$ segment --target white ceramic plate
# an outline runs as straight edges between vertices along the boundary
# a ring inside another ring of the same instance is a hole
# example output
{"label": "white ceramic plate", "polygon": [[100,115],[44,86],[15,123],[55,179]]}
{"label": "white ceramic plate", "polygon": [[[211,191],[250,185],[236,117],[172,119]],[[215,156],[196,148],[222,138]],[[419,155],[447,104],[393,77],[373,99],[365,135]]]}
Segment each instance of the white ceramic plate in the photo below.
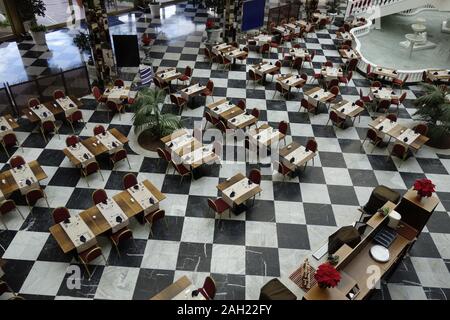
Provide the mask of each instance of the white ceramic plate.
{"label": "white ceramic plate", "polygon": [[390,254],[388,249],[380,245],[374,245],[370,250],[371,255],[373,259],[379,262],[388,262],[390,258]]}

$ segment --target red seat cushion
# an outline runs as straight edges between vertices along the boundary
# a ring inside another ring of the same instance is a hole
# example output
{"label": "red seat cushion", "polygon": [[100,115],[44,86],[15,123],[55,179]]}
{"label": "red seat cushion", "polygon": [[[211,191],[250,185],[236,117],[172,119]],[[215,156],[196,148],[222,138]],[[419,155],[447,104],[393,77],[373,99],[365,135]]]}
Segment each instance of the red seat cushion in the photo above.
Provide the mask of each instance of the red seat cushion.
{"label": "red seat cushion", "polygon": [[209,89],[205,89],[201,94],[204,96],[211,95],[212,94],[210,90]]}
{"label": "red seat cushion", "polygon": [[186,81],[190,79],[188,76],[184,75],[180,77],[179,80],[184,81]]}
{"label": "red seat cushion", "polygon": [[217,199],[216,201],[215,199],[215,204],[218,211],[216,212],[221,213],[222,213],[230,208],[230,206],[222,199]]}

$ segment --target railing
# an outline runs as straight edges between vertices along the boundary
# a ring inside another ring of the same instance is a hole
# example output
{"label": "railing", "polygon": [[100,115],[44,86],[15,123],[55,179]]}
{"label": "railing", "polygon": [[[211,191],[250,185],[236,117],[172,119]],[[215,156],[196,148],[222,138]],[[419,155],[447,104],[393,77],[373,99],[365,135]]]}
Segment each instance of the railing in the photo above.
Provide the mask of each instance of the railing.
{"label": "railing", "polygon": [[398,13],[399,15],[406,16],[413,16],[421,12],[426,11],[436,11],[438,10],[435,6],[431,4],[428,4],[424,6],[419,8],[415,8],[403,11]]}
{"label": "railing", "polygon": [[[352,38],[354,39],[352,47],[361,57],[358,62],[357,67],[364,75],[367,71],[367,66],[371,65],[372,70],[378,66],[374,63],[371,62],[364,57],[361,51],[361,43],[357,37],[360,37],[368,34],[372,27],[372,21],[369,20],[365,25],[351,29],[350,32],[354,37]],[[423,72],[427,70],[425,68],[420,70],[397,70],[398,75],[400,80],[405,80],[407,76],[408,78],[405,83],[416,83],[422,81]]]}
{"label": "railing", "polygon": [[86,65],[84,64],[78,67],[67,70],[61,70],[57,73],[41,77],[27,81],[13,84],[7,83],[3,83],[3,88],[0,89],[0,114],[11,113],[16,116],[20,116],[24,108],[28,106],[29,99],[33,98],[37,98],[42,102],[53,100],[53,92],[58,89],[63,90],[68,95],[72,95],[77,97],[81,97],[91,93],[91,90],[88,71]]}
{"label": "railing", "polygon": [[387,15],[414,10],[417,8],[428,8],[433,7],[433,3],[437,3],[436,0],[349,0],[348,3],[345,17],[361,15],[370,11],[377,10],[379,11],[378,15],[381,17],[383,15]]}

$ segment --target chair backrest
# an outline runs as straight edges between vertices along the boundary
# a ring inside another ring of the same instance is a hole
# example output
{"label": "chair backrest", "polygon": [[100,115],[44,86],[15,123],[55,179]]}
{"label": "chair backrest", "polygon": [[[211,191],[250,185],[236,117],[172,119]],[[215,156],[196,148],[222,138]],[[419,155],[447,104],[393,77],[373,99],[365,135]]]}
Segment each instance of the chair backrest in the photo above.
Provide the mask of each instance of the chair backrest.
{"label": "chair backrest", "polygon": [[3,136],[2,141],[6,148],[7,147],[8,147],[16,145],[18,141],[16,136],[15,133],[11,132]]}
{"label": "chair backrest", "polygon": [[11,168],[16,168],[20,166],[25,164],[25,162],[24,158],[19,155],[15,155],[17,156],[13,156],[10,160],[10,164]]}
{"label": "chair backrest", "polygon": [[105,128],[101,125],[98,125],[94,127],[93,131],[94,135],[96,135],[101,134],[105,132]]}
{"label": "chair backrest", "polygon": [[313,152],[317,152],[318,145],[316,140],[312,139],[307,140],[306,149],[311,151]]}
{"label": "chair backrest", "polygon": [[364,108],[364,104],[365,105],[363,100],[357,100],[355,103],[357,106],[362,107]]}
{"label": "chair backrest", "polygon": [[355,59],[351,59],[349,63],[347,68],[347,72],[354,71],[355,71],[356,67],[358,63],[358,59],[354,58]]}
{"label": "chair backrest", "polygon": [[170,94],[170,101],[177,106],[178,106],[178,102],[179,102],[177,98],[174,94]]}
{"label": "chair backrest", "polygon": [[305,79],[305,83],[306,83],[308,79],[308,75],[306,73],[302,73],[300,76],[304,81]]}
{"label": "chair backrest", "polygon": [[121,79],[116,79],[114,82],[114,86],[121,87],[125,86],[124,85],[124,81]]}
{"label": "chair backrest", "polygon": [[329,89],[330,93],[331,93],[336,96],[339,95],[339,88],[338,86],[335,86],[331,87],[330,91]]}
{"label": "chair backrest", "polygon": [[244,47],[242,50],[248,53],[249,52],[249,48],[248,47]]}
{"label": "chair backrest", "polygon": [[15,204],[14,200],[9,199],[4,201],[0,204],[0,214],[5,214],[15,209],[16,208],[16,204]]}
{"label": "chair backrest", "polygon": [[345,40],[343,43],[343,44],[348,46],[351,47],[352,47],[352,40]]}
{"label": "chair backrest", "polygon": [[211,54],[208,48],[206,48],[205,46],[204,51],[205,56],[209,58],[210,60],[211,58]]}
{"label": "chair backrest", "polygon": [[165,210],[161,209],[152,214],[151,219],[152,219],[152,223],[154,223],[159,220],[164,218],[165,216]]}
{"label": "chair backrest", "polygon": [[224,121],[219,121],[216,125],[219,130],[223,133],[226,133],[227,127],[226,129],[226,125],[222,122]]}
{"label": "chair backrest", "polygon": [[333,79],[329,81],[327,88],[330,89],[334,87],[340,86],[339,85],[339,80],[337,79]]}
{"label": "chair backrest", "polygon": [[399,143],[395,143],[392,150],[392,154],[393,154],[401,158],[403,158],[405,155],[407,151],[407,149],[404,145]]}
{"label": "chair backrest", "polygon": [[347,45],[343,44],[344,45],[341,45],[340,49],[343,50],[348,50],[351,48]]}
{"label": "chair backrest", "polygon": [[96,100],[98,101],[102,96],[102,94],[100,90],[97,86],[94,86],[92,89],[92,93]]}
{"label": "chair backrest", "polygon": [[[388,119],[395,122],[397,121],[397,115],[390,113],[392,114],[389,114],[385,117]],[[386,101],[390,102],[387,100],[386,100]]]}
{"label": "chair backrest", "polygon": [[112,111],[118,111],[118,107],[116,102],[109,100],[107,102],[107,107]]}
{"label": "chair backrest", "polygon": [[67,118],[73,122],[75,121],[79,121],[84,118],[83,117],[81,110],[77,110],[75,111]]}
{"label": "chair backrest", "polygon": [[218,60],[219,64],[225,64],[225,59],[223,55],[221,54],[220,54],[217,56],[219,61]]}
{"label": "chair backrest", "polygon": [[280,82],[277,81],[276,84],[276,91],[283,93],[284,91],[284,89]]}
{"label": "chair backrest", "polygon": [[205,119],[209,122],[213,124],[214,124],[218,121],[214,121],[213,117],[212,116],[209,112],[205,112],[204,115]]}
{"label": "chair backrest", "polygon": [[339,122],[340,119],[339,118],[337,114],[334,110],[331,110],[329,116],[330,120],[335,123],[338,122]]}
{"label": "chair backrest", "polygon": [[288,123],[284,121],[281,121],[278,126],[278,128],[279,132],[280,132],[285,135],[287,134],[288,127]]}
{"label": "chair backrest", "polygon": [[286,173],[286,169],[284,165],[280,162],[276,160],[275,160],[273,164],[274,164],[274,166],[278,172],[284,175]]}
{"label": "chair backrest", "polygon": [[127,158],[127,153],[126,149],[122,149],[124,148],[120,149],[111,156],[111,159],[115,162],[117,162]]}
{"label": "chair backrest", "polygon": [[259,185],[261,182],[261,174],[260,170],[256,169],[252,169],[249,173],[249,175],[248,179],[254,183]]}
{"label": "chair backrest", "polygon": [[162,87],[162,86],[158,78],[154,77],[153,80],[154,83],[156,87],[161,89]]}
{"label": "chair backrest", "polygon": [[94,203],[94,205],[97,205],[99,203],[106,201],[108,197],[104,189],[98,189],[94,191],[92,195],[92,199]]}
{"label": "chair backrest", "polygon": [[204,293],[208,296],[204,298],[206,298],[209,300],[214,299],[216,292],[216,286],[214,280],[209,276],[208,275],[205,279],[202,289],[203,293]]}
{"label": "chair backrest", "polygon": [[261,48],[261,52],[263,53],[269,51],[270,49],[270,45],[267,43],[265,43]]}
{"label": "chair backrest", "polygon": [[29,191],[28,191],[25,196],[27,201],[29,205],[33,206],[38,200],[44,197],[44,194],[42,190],[40,189],[33,189]]}
{"label": "chair backrest", "polygon": [[350,31],[351,28],[349,24],[347,23],[346,22],[343,26],[343,27],[346,32]]}
{"label": "chair backrest", "polygon": [[40,104],[40,103],[39,99],[35,98],[31,98],[30,100],[29,98],[28,105],[31,108],[36,106]]}
{"label": "chair backrest", "polygon": [[422,135],[426,136],[428,131],[428,126],[425,124],[421,123],[414,127],[415,134],[416,133],[418,133]]}
{"label": "chair backrest", "polygon": [[278,60],[275,62],[275,66],[279,68],[283,67],[282,66],[282,64],[280,60]]}
{"label": "chair backrest", "polygon": [[207,199],[208,205],[209,207],[216,212],[218,211],[216,206],[214,200],[213,200],[209,198]]}
{"label": "chair backrest", "polygon": [[65,96],[65,95],[64,91],[63,91],[59,89],[57,91],[56,89],[53,93],[53,97],[56,101],[56,99],[64,98]]}
{"label": "chair backrest", "polygon": [[399,102],[402,103],[403,103],[403,102],[406,98],[407,92],[403,92],[400,98],[399,97]]}
{"label": "chair backrest", "polygon": [[323,65],[323,66],[328,67],[333,67],[333,63],[330,61],[326,61]]}
{"label": "chair backrest", "polygon": [[132,173],[127,173],[123,178],[123,188],[126,189],[130,188],[137,184],[138,182],[136,176]]}
{"label": "chair backrest", "polygon": [[55,208],[52,213],[52,216],[55,224],[59,224],[59,223],[64,221],[69,218],[70,218],[70,214],[68,209],[64,207],[58,207],[60,208]]}
{"label": "chair backrest", "polygon": [[47,120],[43,122],[42,123],[42,128],[46,133],[48,132],[52,132],[56,127],[55,123],[51,120]]}
{"label": "chair backrest", "polygon": [[342,33],[345,32],[345,28],[343,27],[339,27],[338,32]]}
{"label": "chair backrest", "polygon": [[90,175],[99,171],[100,169],[98,162],[94,161],[90,162],[84,167],[84,172],[86,176]]}
{"label": "chair backrest", "polygon": [[209,80],[206,85],[207,89],[208,89],[212,92],[214,88],[214,82],[211,80]]}
{"label": "chair backrest", "polygon": [[372,65],[368,64],[367,63],[366,72],[367,75],[371,73],[371,66]]}
{"label": "chair backrest", "polygon": [[302,98],[301,102],[301,106],[307,109],[309,109],[310,105],[308,101],[304,98]]}
{"label": "chair backrest", "polygon": [[379,81],[374,81],[371,83],[371,87],[378,87],[378,88],[382,87],[382,83]]}
{"label": "chair backrest", "polygon": [[240,100],[237,105],[240,109],[245,111],[246,107],[246,103],[245,100]]}
{"label": "chair backrest", "polygon": [[255,118],[259,119],[260,113],[259,109],[255,107],[255,108],[252,109],[251,116],[252,114]]}
{"label": "chair backrest", "polygon": [[88,253],[84,255],[84,262],[87,263],[91,262],[102,254],[101,248],[96,245],[94,245],[94,246],[84,252],[88,251],[86,252]]}
{"label": "chair backrest", "polygon": [[252,80],[256,80],[257,76],[256,78],[256,73],[251,69],[249,69],[249,78]]}
{"label": "chair backrest", "polygon": [[292,68],[297,69],[301,67],[303,62],[303,59],[300,57],[296,57],[298,58],[294,58],[296,59],[294,60]]}
{"label": "chair backrest", "polygon": [[77,144],[79,141],[79,137],[74,135],[67,137],[66,140],[66,146],[71,146]]}
{"label": "chair backrest", "polygon": [[379,109],[386,110],[390,107],[391,103],[391,101],[389,100],[381,100],[378,105],[377,107],[378,111]]}
{"label": "chair backrest", "polygon": [[369,128],[367,132],[367,138],[368,138],[373,141],[377,140],[378,136],[376,131],[370,128]]}
{"label": "chair backrest", "polygon": [[184,73],[185,76],[190,77],[192,76],[192,68],[190,66],[186,66]]}

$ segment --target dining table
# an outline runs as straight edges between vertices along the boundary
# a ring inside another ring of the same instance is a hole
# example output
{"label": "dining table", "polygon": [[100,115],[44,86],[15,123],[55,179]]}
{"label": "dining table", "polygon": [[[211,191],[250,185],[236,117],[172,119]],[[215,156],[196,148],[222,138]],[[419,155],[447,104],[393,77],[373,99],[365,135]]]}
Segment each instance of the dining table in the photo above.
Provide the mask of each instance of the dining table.
{"label": "dining table", "polygon": [[278,130],[273,128],[268,124],[266,123],[256,128],[253,128],[248,131],[249,141],[262,148],[268,148],[272,147],[276,143],[278,146],[279,141],[285,139],[285,135]]}
{"label": "dining table", "polygon": [[431,70],[427,70],[427,74],[428,78],[432,81],[445,81],[450,82],[450,69],[429,69]]}
{"label": "dining table", "polygon": [[195,83],[179,91],[178,93],[183,99],[187,101],[187,105],[191,108],[195,108],[196,107],[194,101],[195,97],[201,95],[207,88],[206,86],[199,83]]}
{"label": "dining table", "polygon": [[1,116],[0,117],[0,139],[1,139],[6,135],[12,133],[15,129],[19,128],[19,125],[16,120],[13,116],[9,114],[5,114]]}
{"label": "dining table", "polygon": [[195,295],[192,293],[198,289],[198,288],[194,286],[193,282],[185,275],[176,281],[151,298],[149,299],[151,300],[197,300],[201,301],[206,299],[201,293],[197,292],[199,294]]}
{"label": "dining table", "polygon": [[[116,128],[112,128],[107,130],[105,135],[101,134],[90,137],[83,140],[82,139],[80,143],[95,157],[105,153],[113,153],[118,150],[124,147],[125,144],[129,141],[127,137]],[[68,147],[63,150],[64,153],[74,165],[79,166],[82,162]]]}
{"label": "dining table", "polygon": [[263,192],[259,184],[254,183],[251,181],[241,173],[238,173],[216,186],[218,190],[219,190],[224,201],[231,207],[233,212],[237,214],[241,213],[245,211],[249,208],[246,202],[250,199],[254,198],[257,194]]}
{"label": "dining table", "polygon": [[318,153],[311,151],[313,150],[308,150],[298,142],[294,141],[280,149],[279,152],[280,161],[293,172],[298,172],[298,170],[304,166],[306,167],[307,162],[315,157]]}
{"label": "dining table", "polygon": [[357,117],[358,118],[360,119],[361,114],[365,109],[354,102],[352,102],[345,100],[343,100],[331,106],[331,108],[336,112],[339,117],[345,119],[349,118],[352,119],[352,123],[353,125]]}
{"label": "dining table", "polygon": [[262,83],[265,84],[266,82],[266,75],[276,71],[280,69],[279,67],[270,62],[263,61],[263,62],[256,64],[252,65],[251,68],[255,73],[261,76],[262,76]]}
{"label": "dining table", "polygon": [[[37,160],[32,160],[21,167],[7,170],[0,173],[0,198],[3,197],[5,198],[9,195],[16,191],[20,190],[23,194],[32,188],[39,186],[39,182],[47,178],[48,177]],[[31,183],[25,183],[27,179]]]}
{"label": "dining table", "polygon": [[327,91],[320,87],[315,87],[305,92],[304,94],[309,103],[310,103],[318,108],[315,109],[317,114],[319,105],[320,103],[325,104],[330,100],[334,98],[335,96],[334,94],[328,91]]}
{"label": "dining table", "polygon": [[[31,123],[36,123],[46,121],[48,120],[55,121],[55,119],[58,115],[63,114],[67,115],[65,110],[57,100],[42,103],[33,108],[28,107],[23,109],[23,113]],[[81,101],[74,96],[68,96],[68,97],[73,105],[73,108],[78,109],[83,105]]]}
{"label": "dining table", "polygon": [[[102,210],[99,205],[93,205],[93,206],[83,211],[78,215],[95,237],[105,234],[113,230],[108,214],[103,215]],[[110,200],[115,201],[114,210],[117,214],[117,207],[123,214],[122,221],[128,220],[145,211],[145,210],[141,204],[129,190],[123,190],[113,196]],[[64,253],[67,253],[77,249],[77,243],[74,242],[63,227],[64,221],[59,224],[55,224],[48,229]],[[167,197],[160,191],[148,180],[145,180],[139,183],[139,184],[145,187],[151,194],[154,200],[154,212],[159,208],[157,205]],[[112,210],[108,207],[104,211]],[[145,214],[149,214],[152,212],[148,212]]]}
{"label": "dining table", "polygon": [[421,134],[415,132],[411,129],[404,126],[396,121],[390,120],[383,115],[376,118],[376,119],[369,123],[369,127],[375,130],[378,134],[383,135],[385,134],[394,139],[405,146],[416,152],[429,140],[429,138]]}
{"label": "dining table", "polygon": [[391,68],[383,67],[374,67],[372,71],[375,74],[381,77],[384,77],[393,79],[397,79],[399,76],[397,71]]}
{"label": "dining table", "polygon": [[291,92],[291,89],[301,85],[305,83],[306,81],[297,74],[293,74],[289,73],[288,74],[282,75],[278,77],[276,81],[280,83],[283,89],[287,90],[287,100],[289,100],[289,96]]}
{"label": "dining table", "polygon": [[339,49],[339,52],[342,58],[347,59],[358,59],[360,58],[360,54],[353,49],[351,48],[347,48],[349,49]]}

